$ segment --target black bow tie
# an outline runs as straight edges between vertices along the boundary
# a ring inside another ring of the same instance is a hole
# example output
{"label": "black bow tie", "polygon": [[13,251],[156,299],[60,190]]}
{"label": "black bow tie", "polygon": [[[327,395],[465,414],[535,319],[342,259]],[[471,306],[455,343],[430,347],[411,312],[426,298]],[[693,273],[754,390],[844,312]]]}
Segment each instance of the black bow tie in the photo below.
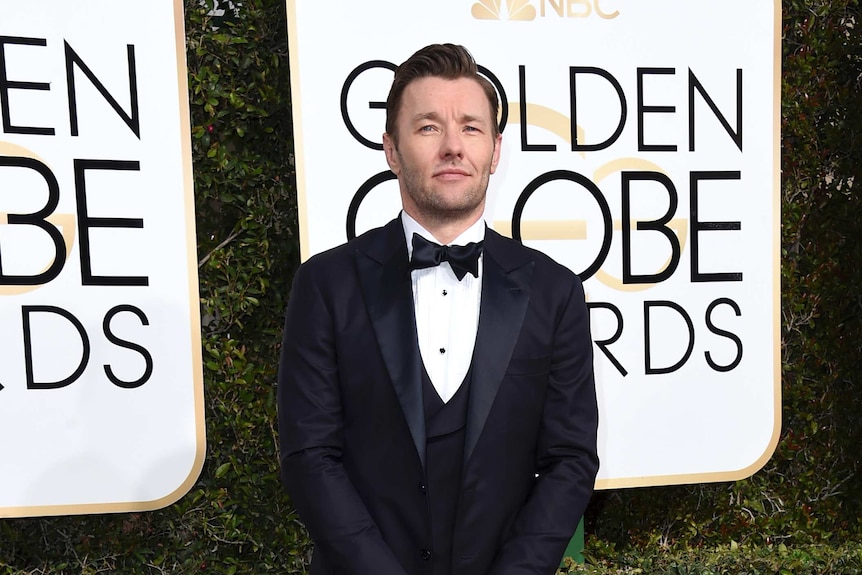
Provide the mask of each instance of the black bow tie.
{"label": "black bow tie", "polygon": [[443,246],[427,240],[419,234],[414,233],[412,240],[413,251],[410,266],[411,270],[435,267],[444,261],[448,261],[459,282],[468,272],[478,279],[478,259],[482,249],[482,242],[472,242],[462,246],[455,245]]}

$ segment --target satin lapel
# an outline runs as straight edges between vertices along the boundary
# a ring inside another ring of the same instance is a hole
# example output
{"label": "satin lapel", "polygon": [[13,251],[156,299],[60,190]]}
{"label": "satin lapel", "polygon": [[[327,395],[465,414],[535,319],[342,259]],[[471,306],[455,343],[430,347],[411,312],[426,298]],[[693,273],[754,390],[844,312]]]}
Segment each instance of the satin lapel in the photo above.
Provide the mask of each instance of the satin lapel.
{"label": "satin lapel", "polygon": [[470,458],[485,424],[519,335],[529,301],[534,262],[528,259],[518,262],[512,268],[508,262],[500,264],[506,259],[495,255],[493,248],[495,244],[487,234],[494,234],[489,230],[486,235],[486,247],[483,262],[482,292],[479,324],[473,358],[469,408],[465,440],[464,463]]}
{"label": "satin lapel", "polygon": [[356,256],[357,268],[368,312],[385,364],[404,414],[421,462],[424,469],[426,436],[421,383],[421,361],[418,349],[413,298],[405,242],[400,220],[396,220],[385,227],[379,235],[379,241],[370,245],[368,249],[357,249]]}

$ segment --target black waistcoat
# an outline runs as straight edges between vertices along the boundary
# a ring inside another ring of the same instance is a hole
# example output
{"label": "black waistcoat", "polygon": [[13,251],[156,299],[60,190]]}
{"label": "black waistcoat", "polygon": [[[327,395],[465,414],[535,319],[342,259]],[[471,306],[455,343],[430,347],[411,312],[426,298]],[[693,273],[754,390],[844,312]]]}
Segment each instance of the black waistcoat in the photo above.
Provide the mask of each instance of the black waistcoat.
{"label": "black waistcoat", "polygon": [[452,570],[452,542],[455,519],[461,486],[461,477],[472,365],[457,392],[448,402],[444,403],[438,394],[424,368],[422,374],[424,412],[426,421],[426,484],[432,535],[432,547],[429,560],[431,564],[431,575],[449,575]]}

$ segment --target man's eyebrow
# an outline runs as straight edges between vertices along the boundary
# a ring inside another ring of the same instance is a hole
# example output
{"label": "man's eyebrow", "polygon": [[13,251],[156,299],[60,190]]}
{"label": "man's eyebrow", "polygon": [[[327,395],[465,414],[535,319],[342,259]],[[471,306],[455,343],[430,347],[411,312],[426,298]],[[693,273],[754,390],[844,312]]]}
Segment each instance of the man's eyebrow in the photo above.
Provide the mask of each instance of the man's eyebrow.
{"label": "man's eyebrow", "polygon": [[[425,120],[432,121],[440,121],[440,117],[438,113],[434,112],[417,113],[413,118],[414,123],[420,122]],[[484,124],[485,120],[481,116],[477,116],[470,114],[464,114],[458,119],[462,123],[475,123]]]}
{"label": "man's eyebrow", "polygon": [[435,121],[439,121],[440,119],[439,115],[435,112],[427,112],[421,113],[416,114],[413,118],[413,123],[421,122],[426,120]]}
{"label": "man's eyebrow", "polygon": [[476,116],[468,114],[463,114],[461,118],[462,123],[475,123],[484,124],[485,120],[480,116]]}

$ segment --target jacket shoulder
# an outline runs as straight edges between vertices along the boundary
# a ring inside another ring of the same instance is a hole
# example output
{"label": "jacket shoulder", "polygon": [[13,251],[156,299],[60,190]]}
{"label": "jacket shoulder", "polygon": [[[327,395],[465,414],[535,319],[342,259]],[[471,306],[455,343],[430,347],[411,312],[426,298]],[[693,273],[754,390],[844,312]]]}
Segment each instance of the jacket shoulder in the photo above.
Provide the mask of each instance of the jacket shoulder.
{"label": "jacket shoulder", "polygon": [[542,276],[551,276],[557,281],[573,281],[580,284],[580,280],[574,272],[539,250],[526,246],[519,241],[504,236],[489,228],[486,232],[486,240],[491,238],[494,245],[494,255],[512,265],[518,265],[529,261],[534,262],[536,273]]}
{"label": "jacket shoulder", "polygon": [[[318,272],[323,269],[332,268],[343,269],[343,265],[349,265],[353,260],[357,251],[370,254],[385,253],[391,249],[397,248],[398,244],[393,241],[398,239],[396,232],[400,230],[400,222],[396,219],[381,227],[372,229],[344,243],[313,255],[299,266],[304,271],[314,270]],[[394,224],[398,224],[397,228]]]}

